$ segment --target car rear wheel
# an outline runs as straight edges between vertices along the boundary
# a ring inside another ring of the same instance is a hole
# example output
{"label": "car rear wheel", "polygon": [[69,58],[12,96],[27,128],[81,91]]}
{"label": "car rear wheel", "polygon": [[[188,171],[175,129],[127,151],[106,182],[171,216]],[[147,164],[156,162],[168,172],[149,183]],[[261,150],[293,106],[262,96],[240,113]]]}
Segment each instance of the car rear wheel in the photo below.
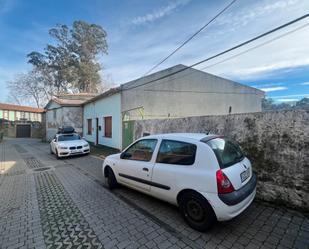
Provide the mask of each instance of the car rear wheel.
{"label": "car rear wheel", "polygon": [[201,231],[205,231],[212,227],[216,221],[216,217],[214,212],[212,208],[206,199],[202,196],[194,191],[189,191],[191,192],[186,192],[180,196],[179,201],[179,207],[182,214],[185,220],[189,226],[196,230]]}
{"label": "car rear wheel", "polygon": [[106,170],[105,179],[106,184],[109,189],[111,189],[111,190],[116,188],[118,184],[115,176],[112,169],[108,167]]}

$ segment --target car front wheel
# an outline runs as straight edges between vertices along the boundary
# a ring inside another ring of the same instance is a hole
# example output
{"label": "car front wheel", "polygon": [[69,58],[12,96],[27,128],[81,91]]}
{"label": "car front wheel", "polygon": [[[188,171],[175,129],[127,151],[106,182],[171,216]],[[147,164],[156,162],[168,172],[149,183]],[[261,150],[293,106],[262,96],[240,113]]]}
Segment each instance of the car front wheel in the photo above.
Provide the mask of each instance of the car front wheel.
{"label": "car front wheel", "polygon": [[55,151],[56,159],[60,159],[57,148]]}
{"label": "car front wheel", "polygon": [[111,190],[116,188],[118,184],[115,176],[112,169],[108,167],[106,170],[105,177],[105,181],[108,188],[111,189]]}
{"label": "car front wheel", "polygon": [[202,196],[195,192],[186,192],[180,196],[179,201],[179,207],[182,214],[185,220],[189,226],[196,230],[201,231],[205,231],[212,227],[212,226],[216,221],[216,217],[214,212],[212,208],[206,199]]}

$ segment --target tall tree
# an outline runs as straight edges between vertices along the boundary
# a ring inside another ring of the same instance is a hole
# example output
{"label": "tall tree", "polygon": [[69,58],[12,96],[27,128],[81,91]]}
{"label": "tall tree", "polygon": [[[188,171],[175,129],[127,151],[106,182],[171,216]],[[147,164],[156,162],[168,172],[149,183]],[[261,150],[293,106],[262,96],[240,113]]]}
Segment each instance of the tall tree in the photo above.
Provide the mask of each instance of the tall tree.
{"label": "tall tree", "polygon": [[72,29],[65,25],[58,25],[49,31],[50,36],[56,40],[55,45],[48,44],[43,53],[34,51],[28,54],[29,62],[47,78],[56,90],[57,94],[64,92],[98,92],[101,87],[101,80],[99,72],[101,67],[97,59],[100,54],[107,54],[108,47],[106,40],[107,35],[105,31],[101,26],[94,24],[90,24],[84,21],[75,21],[73,24]]}

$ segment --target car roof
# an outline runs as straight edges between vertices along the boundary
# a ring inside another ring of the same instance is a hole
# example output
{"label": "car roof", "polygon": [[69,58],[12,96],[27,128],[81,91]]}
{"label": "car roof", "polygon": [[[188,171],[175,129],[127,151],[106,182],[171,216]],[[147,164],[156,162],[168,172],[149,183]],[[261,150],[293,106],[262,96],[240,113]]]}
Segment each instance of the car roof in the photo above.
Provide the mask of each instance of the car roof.
{"label": "car roof", "polygon": [[198,141],[204,140],[202,141],[207,141],[209,140],[220,136],[212,134],[200,133],[167,133],[165,134],[161,134],[151,135],[143,137],[144,138],[155,138],[174,139],[190,139]]}
{"label": "car roof", "polygon": [[58,133],[56,134],[57,136],[64,135],[64,136],[71,135],[80,135],[77,133]]}

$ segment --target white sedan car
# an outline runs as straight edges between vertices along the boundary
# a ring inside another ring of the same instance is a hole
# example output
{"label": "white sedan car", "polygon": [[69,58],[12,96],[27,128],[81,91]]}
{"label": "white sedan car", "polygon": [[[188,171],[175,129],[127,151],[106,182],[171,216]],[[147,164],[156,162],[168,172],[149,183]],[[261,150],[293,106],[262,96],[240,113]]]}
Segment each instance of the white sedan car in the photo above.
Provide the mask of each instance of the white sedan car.
{"label": "white sedan car", "polygon": [[71,133],[73,134],[56,134],[54,138],[50,143],[50,150],[51,154],[55,154],[57,158],[75,155],[86,154],[90,153],[90,147],[87,141],[80,137],[81,136],[75,133]]}
{"label": "white sedan car", "polygon": [[118,183],[129,187],[179,206],[180,210],[188,224],[193,228],[200,231],[206,231],[216,220],[222,221],[231,219],[245,210],[252,202],[256,193],[256,177],[252,170],[251,163],[244,155],[240,147],[234,142],[221,136],[213,135],[183,133],[179,134],[171,134],[153,135],[141,138],[132,144],[120,154],[108,156],[103,163],[103,171],[108,187],[112,189],[116,187]]}

